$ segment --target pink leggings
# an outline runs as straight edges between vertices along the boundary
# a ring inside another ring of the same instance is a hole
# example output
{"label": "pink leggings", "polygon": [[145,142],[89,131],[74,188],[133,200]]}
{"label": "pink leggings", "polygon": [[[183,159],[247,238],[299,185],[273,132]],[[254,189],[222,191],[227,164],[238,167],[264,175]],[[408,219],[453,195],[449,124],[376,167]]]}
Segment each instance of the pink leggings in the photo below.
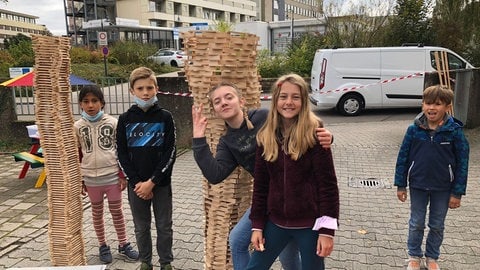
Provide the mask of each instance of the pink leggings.
{"label": "pink leggings", "polygon": [[119,245],[122,246],[127,243],[126,229],[122,205],[122,192],[118,184],[112,184],[114,185],[98,186],[88,186],[87,189],[88,195],[90,199],[92,208],[92,218],[94,227],[100,246],[106,244],[104,224],[104,194],[107,197],[109,210],[112,216],[113,224],[117,234]]}

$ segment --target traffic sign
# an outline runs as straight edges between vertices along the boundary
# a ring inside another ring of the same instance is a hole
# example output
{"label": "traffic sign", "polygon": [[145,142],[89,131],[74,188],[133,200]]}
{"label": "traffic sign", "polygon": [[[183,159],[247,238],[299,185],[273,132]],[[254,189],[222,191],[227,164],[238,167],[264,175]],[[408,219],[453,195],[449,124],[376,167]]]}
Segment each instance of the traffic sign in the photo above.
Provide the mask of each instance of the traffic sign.
{"label": "traffic sign", "polygon": [[109,50],[107,46],[103,46],[102,48],[102,52],[104,56],[107,56],[109,52]]}
{"label": "traffic sign", "polygon": [[107,32],[98,32],[98,46],[106,46],[108,45]]}
{"label": "traffic sign", "polygon": [[173,28],[173,36],[174,40],[178,40],[179,38],[179,33],[178,28]]}

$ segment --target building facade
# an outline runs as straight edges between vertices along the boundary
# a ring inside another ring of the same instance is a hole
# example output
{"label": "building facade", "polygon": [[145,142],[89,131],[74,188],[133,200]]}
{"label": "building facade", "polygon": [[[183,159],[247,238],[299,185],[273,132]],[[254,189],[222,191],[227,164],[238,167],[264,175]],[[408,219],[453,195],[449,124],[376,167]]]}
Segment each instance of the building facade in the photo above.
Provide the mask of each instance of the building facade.
{"label": "building facade", "polygon": [[216,21],[223,21],[234,24],[239,22],[252,21],[257,18],[257,6],[256,1],[248,0],[212,0],[208,1],[188,0],[64,0],[65,8],[67,34],[71,36],[74,44],[96,44],[98,31],[107,31],[109,42],[121,39],[153,43],[161,47],[174,47],[174,28],[188,27],[196,25],[214,25]]}
{"label": "building facade", "polygon": [[29,37],[35,34],[46,35],[50,33],[45,25],[40,25],[36,23],[38,17],[27,14],[21,13],[0,9],[0,48],[3,48],[5,39],[15,36],[18,34],[22,34]]}

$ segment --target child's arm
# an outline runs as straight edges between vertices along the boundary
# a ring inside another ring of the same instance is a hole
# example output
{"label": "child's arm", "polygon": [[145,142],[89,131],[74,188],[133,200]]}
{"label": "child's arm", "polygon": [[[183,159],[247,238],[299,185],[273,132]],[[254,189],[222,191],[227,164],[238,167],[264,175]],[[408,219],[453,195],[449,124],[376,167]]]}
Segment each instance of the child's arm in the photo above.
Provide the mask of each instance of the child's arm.
{"label": "child's arm", "polygon": [[456,165],[454,173],[454,178],[451,191],[452,195],[458,199],[460,199],[462,195],[465,195],[468,175],[469,151],[469,144],[466,138],[462,129],[457,129],[454,138],[454,149],[455,153]]}
{"label": "child's arm", "polygon": [[411,124],[408,128],[404,137],[400,148],[398,154],[396,164],[395,172],[394,185],[398,187],[398,191],[405,191],[408,184],[407,181],[408,165],[409,167],[408,161],[410,149],[414,133],[415,126]]}
{"label": "child's arm", "polygon": [[165,125],[164,134],[164,141],[161,149],[162,153],[161,157],[150,179],[145,182],[151,181],[154,185],[170,182],[169,178],[171,173],[172,168],[176,158],[176,145],[175,126],[172,115],[167,111],[163,110],[164,115],[163,117]]}
{"label": "child's arm", "polygon": [[123,171],[128,179],[133,185],[141,180],[134,166],[130,160],[128,154],[128,150],[126,134],[125,120],[122,114],[119,118],[117,126],[116,137],[117,150],[118,162],[120,167]]}

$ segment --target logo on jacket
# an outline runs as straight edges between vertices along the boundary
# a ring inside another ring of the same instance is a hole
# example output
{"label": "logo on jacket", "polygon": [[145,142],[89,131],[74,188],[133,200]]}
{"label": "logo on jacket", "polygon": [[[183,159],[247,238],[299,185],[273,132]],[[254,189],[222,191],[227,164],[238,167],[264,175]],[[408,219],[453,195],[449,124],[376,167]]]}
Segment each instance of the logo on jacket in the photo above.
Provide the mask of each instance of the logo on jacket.
{"label": "logo on jacket", "polygon": [[164,131],[165,127],[164,123],[134,123],[130,124],[127,124],[126,128],[127,130],[127,136],[128,146],[131,147],[156,146],[159,146],[163,144],[164,140]]}

